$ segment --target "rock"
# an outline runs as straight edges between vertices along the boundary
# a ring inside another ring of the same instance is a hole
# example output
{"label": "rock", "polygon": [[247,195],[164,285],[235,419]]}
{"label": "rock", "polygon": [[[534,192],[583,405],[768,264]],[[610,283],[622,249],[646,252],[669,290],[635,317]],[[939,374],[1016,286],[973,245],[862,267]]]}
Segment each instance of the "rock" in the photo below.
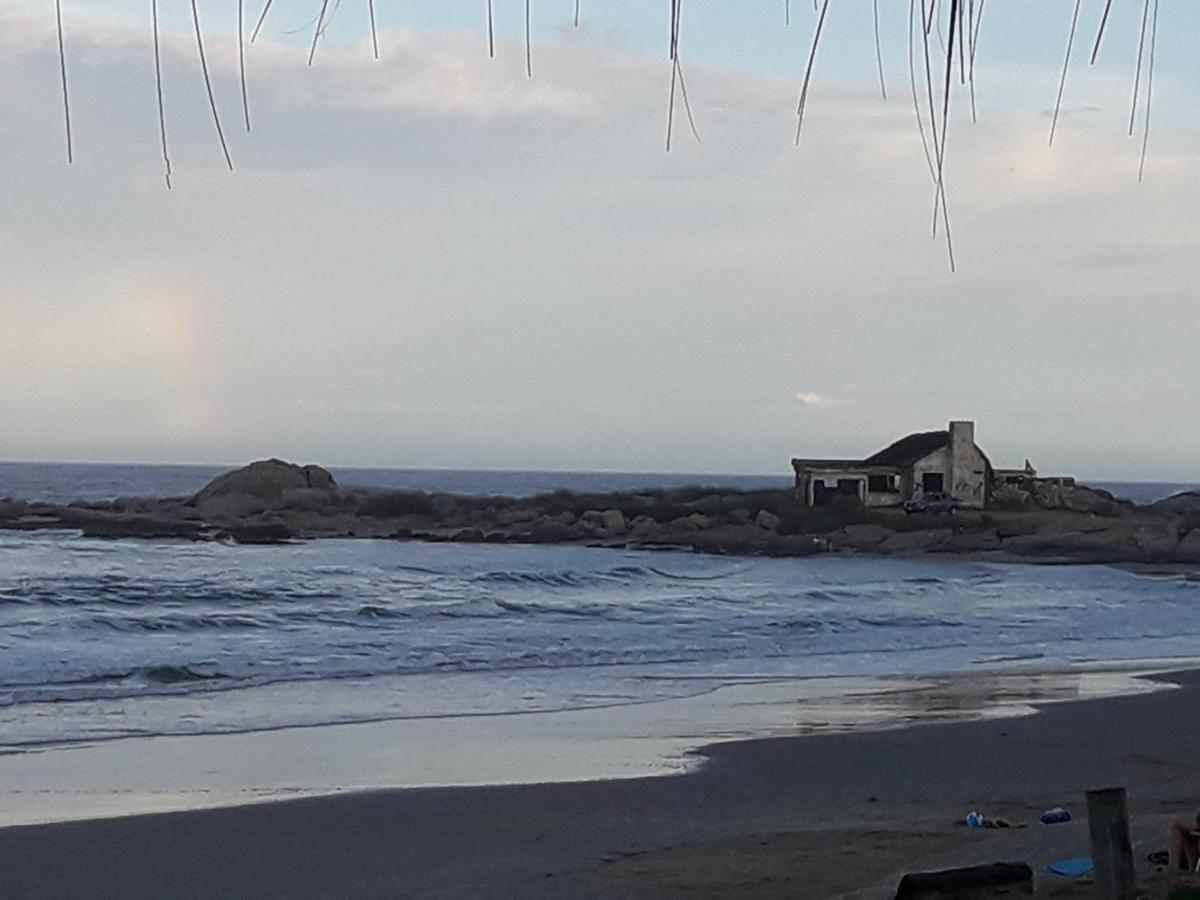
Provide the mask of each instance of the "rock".
{"label": "rock", "polygon": [[740,525],[747,524],[751,521],[751,514],[750,510],[744,507],[739,507],[734,509],[728,514],[728,518],[731,523]]}
{"label": "rock", "polygon": [[1002,550],[1001,538],[993,528],[975,531],[969,531],[953,534],[943,543],[935,549],[940,552],[961,553],[976,553]]}
{"label": "rock", "polygon": [[329,491],[335,491],[337,487],[335,480],[331,473],[327,470],[320,466],[312,464],[303,465],[303,469],[307,482],[307,487]]}
{"label": "rock", "polygon": [[11,531],[36,531],[60,528],[65,526],[57,515],[35,515],[20,516],[13,518],[0,518],[0,530]]}
{"label": "rock", "polygon": [[760,528],[772,531],[777,531],[782,523],[780,517],[764,509],[759,511],[754,519],[754,524]]}
{"label": "rock", "polygon": [[951,528],[937,528],[893,533],[876,546],[879,551],[887,553],[899,553],[926,552],[943,546],[954,536]]}
{"label": "rock", "polygon": [[1179,525],[1177,520],[1167,520],[1160,526],[1143,526],[1136,529],[1132,536],[1133,542],[1140,552],[1143,559],[1150,562],[1158,562],[1169,561],[1175,558],[1177,549],[1180,544]]}
{"label": "rock", "polygon": [[268,500],[249,494],[230,494],[228,495],[215,496],[197,504],[197,511],[206,519],[218,521],[224,521],[240,519],[259,514],[265,511],[268,507]]}
{"label": "rock", "polygon": [[1155,502],[1152,506],[1153,510],[1183,516],[1200,516],[1200,491],[1184,491]]}
{"label": "rock", "polygon": [[705,495],[697,500],[692,504],[697,511],[711,517],[715,517],[722,514],[727,508],[727,501],[725,497],[718,495]]}
{"label": "rock", "polygon": [[626,521],[623,513],[618,509],[608,509],[602,512],[604,528],[611,534],[616,535],[623,534],[626,530]]}
{"label": "rock", "polygon": [[25,514],[28,509],[28,503],[22,500],[14,500],[6,498],[0,501],[0,519],[15,519]]}
{"label": "rock", "polygon": [[528,522],[537,518],[537,511],[527,507],[519,506],[502,509],[495,515],[495,522],[501,526],[511,526],[520,523]]}
{"label": "rock", "polygon": [[992,505],[1004,508],[1024,508],[1029,506],[1033,500],[1030,492],[1016,485],[1010,484],[1003,484],[998,486],[992,491],[990,498]]}
{"label": "rock", "polygon": [[1034,891],[1033,871],[1028,864],[1008,862],[931,872],[905,874],[901,879],[895,895],[896,900],[934,900],[938,898],[981,898],[993,896],[1010,896],[1016,894],[1032,895]]}
{"label": "rock", "polygon": [[684,534],[697,531],[698,527],[689,516],[682,516],[671,520],[666,524],[665,529],[668,534]]}
{"label": "rock", "polygon": [[485,536],[482,530],[474,528],[460,529],[452,535],[451,539],[457,542],[479,543],[485,541]]}
{"label": "rock", "polygon": [[111,508],[116,511],[130,513],[151,513],[157,509],[159,501],[154,498],[125,496],[127,497],[119,497],[112,501]]}
{"label": "rock", "polygon": [[441,519],[446,519],[453,515],[457,510],[459,505],[457,499],[451,495],[443,494],[435,494],[430,497],[429,502],[432,514]]}
{"label": "rock", "polygon": [[291,488],[284,491],[278,504],[279,508],[315,512],[321,512],[330,508],[332,500],[330,490],[322,488]]}
{"label": "rock", "polygon": [[627,526],[624,515],[619,509],[606,509],[602,511],[594,509],[588,509],[580,516],[579,523],[589,532],[601,537],[608,537],[624,534]]}
{"label": "rock", "polygon": [[711,528],[713,523],[711,518],[700,513],[693,513],[686,516],[679,517],[670,521],[666,527],[666,531],[673,534],[690,533]]}
{"label": "rock", "polygon": [[157,539],[170,538],[199,539],[205,535],[204,527],[195,522],[160,518],[151,516],[122,514],[113,515],[99,514],[80,524],[82,537],[111,539],[132,538]]}
{"label": "rock", "polygon": [[1103,531],[1027,535],[1010,538],[1003,543],[1004,550],[1020,555],[1092,563],[1134,561],[1140,560],[1140,555],[1132,541],[1126,541],[1127,534],[1121,531],[1107,530]]}
{"label": "rock", "polygon": [[428,494],[417,491],[374,491],[359,496],[354,510],[358,516],[382,519],[391,519],[406,516],[433,516],[433,502]]}
{"label": "rock", "polygon": [[558,543],[576,540],[585,535],[584,529],[576,526],[565,525],[551,517],[543,517],[534,524],[526,539],[534,543]]}
{"label": "rock", "polygon": [[1025,535],[1031,535],[1037,533],[1043,525],[1036,513],[1013,518],[995,516],[997,534],[1002,539]]}
{"label": "rock", "polygon": [[286,492],[296,490],[322,491],[327,495],[325,505],[333,504],[336,487],[333,477],[328,471],[313,465],[300,466],[277,459],[255,461],[244,467],[230,471],[213,480],[188,501],[188,505],[195,507],[207,518],[226,519],[240,518],[281,504]]}
{"label": "rock", "polygon": [[631,538],[642,540],[654,537],[662,533],[664,527],[655,520],[648,516],[637,516],[630,525],[628,533]]}
{"label": "rock", "polygon": [[1122,506],[1110,492],[1085,487],[1036,482],[1033,499],[1036,505],[1044,509],[1061,509],[1077,512],[1093,513],[1104,516],[1120,516]]}
{"label": "rock", "polygon": [[241,523],[230,526],[220,531],[217,535],[218,540],[231,540],[236,543],[247,545],[272,545],[290,542],[295,536],[291,529],[281,522],[270,523]]}
{"label": "rock", "polygon": [[1194,528],[1182,538],[1175,550],[1175,557],[1178,561],[1192,563],[1200,563],[1200,528]]}
{"label": "rock", "polygon": [[834,543],[855,549],[873,549],[895,534],[892,530],[873,524],[852,524],[844,527],[840,533],[834,536]]}

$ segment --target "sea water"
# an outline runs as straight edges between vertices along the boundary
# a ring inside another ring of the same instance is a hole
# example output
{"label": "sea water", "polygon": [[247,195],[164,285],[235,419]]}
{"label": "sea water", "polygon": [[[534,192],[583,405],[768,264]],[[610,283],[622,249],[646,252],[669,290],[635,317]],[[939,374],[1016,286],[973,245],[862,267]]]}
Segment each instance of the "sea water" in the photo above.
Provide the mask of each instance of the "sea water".
{"label": "sea water", "polygon": [[[850,556],[768,559],[562,546],[439,544],[386,540],[322,540],[267,548],[177,541],[95,541],[71,532],[0,532],[0,825],[217,805],[375,787],[481,783],[665,774],[690,767],[690,751],[714,740],[783,735],[1028,709],[1027,702],[1145,689],[1148,683],[1105,671],[1156,668],[1200,656],[1200,626],[1193,625],[1200,584],[1181,577],[1150,577],[1101,566],[1020,566],[955,559],[893,559]],[[742,488],[785,487],[783,480],[763,477],[349,470],[336,472],[341,483],[520,496],[552,489],[617,490],[701,483]],[[55,500],[191,493],[221,470],[216,467],[127,467],[0,464],[0,494]],[[1123,493],[1150,500],[1177,487],[1136,485]]]}
{"label": "sea water", "polygon": [[[610,707],[700,694],[746,680],[922,674],[1200,655],[1200,626],[1192,626],[1200,584],[1180,578],[1150,578],[1106,567],[1040,567],[963,561],[824,557],[779,560],[561,546],[424,544],[419,542],[327,540],[272,547],[242,547],[211,543],[88,540],[70,532],[0,532],[0,746],[25,747],[146,735],[228,733],[316,724]],[[9,466],[0,469],[0,493],[61,497],[188,493],[214,473],[201,467]],[[446,473],[358,470],[340,474],[343,481],[519,494],[566,485],[595,490],[684,483],[689,477],[543,473]],[[739,486],[761,486],[752,476]]]}

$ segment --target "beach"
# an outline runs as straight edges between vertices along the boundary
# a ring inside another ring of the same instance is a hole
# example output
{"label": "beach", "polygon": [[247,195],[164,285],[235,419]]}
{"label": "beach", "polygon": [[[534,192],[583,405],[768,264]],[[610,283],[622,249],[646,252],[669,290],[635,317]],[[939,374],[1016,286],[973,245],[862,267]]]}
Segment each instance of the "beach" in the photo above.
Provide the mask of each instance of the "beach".
{"label": "beach", "polygon": [[[0,829],[0,853],[8,897],[328,897],[777,897],[890,896],[901,873],[1002,860],[1027,860],[1039,875],[1039,894],[1086,897],[1085,888],[1042,874],[1050,860],[1088,855],[1083,791],[1117,784],[1129,789],[1135,850],[1145,883],[1162,888],[1181,877],[1153,871],[1144,854],[1164,847],[1167,824],[1193,816],[1197,802],[1200,672],[1155,676],[1178,689],[1043,705],[1036,714],[843,733],[719,743],[703,748],[705,763],[682,775],[547,784],[371,791],[233,807]],[[968,829],[961,822],[972,809],[1026,828]],[[1067,825],[1040,825],[1040,812],[1061,805],[1075,815]]]}

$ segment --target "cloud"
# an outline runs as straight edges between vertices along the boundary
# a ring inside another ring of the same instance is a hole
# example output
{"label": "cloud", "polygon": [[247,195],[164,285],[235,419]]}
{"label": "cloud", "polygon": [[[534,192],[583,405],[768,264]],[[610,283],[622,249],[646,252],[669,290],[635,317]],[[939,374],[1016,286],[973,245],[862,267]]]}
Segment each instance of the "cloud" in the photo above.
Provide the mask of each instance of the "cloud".
{"label": "cloud", "polygon": [[807,392],[801,392],[796,394],[796,398],[800,404],[806,407],[817,407],[827,405],[831,400],[824,395],[816,392]]}
{"label": "cloud", "polygon": [[[1199,239],[1196,135],[1164,128],[1154,136],[1145,184],[1136,184],[1137,146],[1082,117],[1061,128],[1051,151],[1038,114],[990,113],[977,127],[960,117],[949,132],[948,192],[960,273],[947,273],[944,245],[928,236],[933,194],[907,102],[879,100],[874,85],[824,83],[809,109],[801,148],[792,146],[794,83],[694,64],[687,81],[705,143],[681,139],[663,153],[668,63],[593,43],[538,46],[532,82],[517,48],[489,62],[474,38],[386,33],[379,64],[361,46],[324,49],[310,70],[302,49],[256,44],[250,57],[253,134],[239,130],[235,47],[214,35],[210,58],[238,172],[225,173],[187,34],[166,41],[167,118],[176,190],[163,190],[149,36],[115,29],[74,30],[70,39],[77,165],[64,166],[54,41],[5,18],[0,59],[8,178],[0,189],[0,291],[5,317],[0,336],[0,418],[9,423],[0,456],[237,460],[265,453],[346,464],[783,471],[794,452],[838,455],[969,414],[993,460],[1087,474],[1185,476],[1200,424],[1177,412],[1198,407],[1189,349],[1200,336],[1188,249]],[[795,404],[822,411],[799,430]]]}

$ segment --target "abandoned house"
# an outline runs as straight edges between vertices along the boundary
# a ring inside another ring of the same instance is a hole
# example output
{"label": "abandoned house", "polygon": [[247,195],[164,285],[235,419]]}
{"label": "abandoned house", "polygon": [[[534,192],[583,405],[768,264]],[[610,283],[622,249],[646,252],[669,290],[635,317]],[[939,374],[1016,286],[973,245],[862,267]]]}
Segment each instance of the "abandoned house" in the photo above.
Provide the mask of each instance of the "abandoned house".
{"label": "abandoned house", "polygon": [[792,460],[797,496],[806,506],[820,505],[839,495],[852,497],[871,507],[897,506],[928,492],[943,491],[951,493],[964,508],[984,508],[995,475],[991,464],[974,439],[974,421],[951,421],[947,430],[910,434],[863,460],[796,458]]}

